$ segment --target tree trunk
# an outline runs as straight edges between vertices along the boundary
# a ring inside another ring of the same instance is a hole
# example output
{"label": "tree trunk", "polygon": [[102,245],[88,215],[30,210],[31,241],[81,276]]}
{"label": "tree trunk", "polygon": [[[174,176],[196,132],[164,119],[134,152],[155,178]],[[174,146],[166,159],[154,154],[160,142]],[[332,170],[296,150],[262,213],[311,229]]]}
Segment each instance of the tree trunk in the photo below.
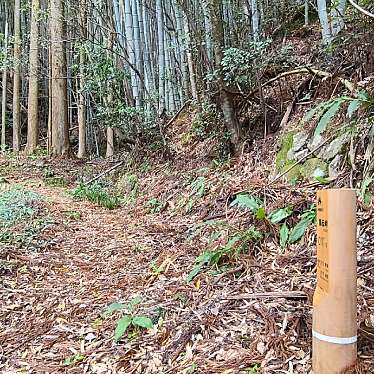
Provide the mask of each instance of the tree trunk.
{"label": "tree trunk", "polygon": [[193,57],[192,53],[190,35],[189,22],[187,17],[185,13],[183,13],[184,15],[183,25],[184,27],[184,36],[186,41],[187,61],[188,64],[190,81],[191,89],[192,96],[194,100],[198,101],[197,87],[196,82],[195,75],[195,71],[193,61]]}
{"label": "tree trunk", "polygon": [[327,7],[326,0],[317,0],[318,13],[322,30],[322,43],[327,46],[331,44],[332,38],[329,20]]}
{"label": "tree trunk", "polygon": [[175,4],[176,14],[177,35],[179,48],[179,61],[181,68],[181,73],[182,89],[183,87],[182,94],[182,100],[184,103],[189,96],[189,86],[188,67],[186,59],[186,47],[184,35],[184,21],[182,11],[177,1]]}
{"label": "tree trunk", "polygon": [[[113,35],[114,28],[113,19],[111,16],[113,12],[112,11],[112,4],[110,0],[107,0],[107,7],[108,15],[111,17],[109,22],[110,23],[109,28],[109,33],[107,41],[107,58],[113,59],[112,48],[113,50],[113,43],[114,33]],[[109,158],[114,155],[114,131],[112,127],[108,126],[107,129],[107,138],[106,157]],[[109,83],[107,86],[108,97],[104,98],[104,103],[109,107],[112,105],[113,95],[112,87]],[[126,8],[126,12],[130,11]]]}
{"label": "tree trunk", "polygon": [[252,30],[253,38],[256,42],[259,38],[260,32],[260,28],[259,23],[260,25],[259,17],[260,19],[260,14],[258,8],[257,0],[251,0],[251,10]]}
{"label": "tree trunk", "polygon": [[28,106],[28,116],[27,139],[27,153],[32,154],[38,145],[39,135],[39,121],[38,94],[39,86],[38,82],[39,66],[39,49],[38,45],[39,29],[39,24],[38,20],[40,7],[40,0],[32,0],[31,22],[30,39],[29,66],[29,83]]}
{"label": "tree trunk", "polygon": [[139,108],[142,106],[143,88],[142,80],[144,76],[143,56],[141,44],[140,28],[139,19],[137,0],[132,0],[131,5],[132,14],[133,30],[134,44],[135,56],[135,60],[136,64],[135,65],[142,79],[140,79],[136,74],[136,78],[138,89],[138,96],[135,103],[137,108]]}
{"label": "tree trunk", "polygon": [[162,0],[156,0],[156,16],[157,20],[158,42],[158,62],[159,68],[158,66],[159,87],[158,91],[159,95],[159,108],[160,114],[165,108],[165,90],[166,92],[165,85],[165,55],[164,32],[164,26],[163,13]]}
{"label": "tree trunk", "polygon": [[[6,65],[3,69],[2,80],[2,110],[1,133],[1,147],[3,152],[5,151],[6,145],[6,121],[7,99],[7,82],[8,74]],[[4,38],[5,38],[4,47],[5,53],[4,58],[7,59],[8,39],[9,26],[7,18],[7,13],[6,15],[5,27]]]}
{"label": "tree trunk", "polygon": [[307,26],[309,25],[309,0],[304,0],[304,25]]}
{"label": "tree trunk", "polygon": [[51,0],[50,3],[51,8],[50,15],[51,52],[52,74],[51,80],[52,114],[51,123],[52,121],[52,147],[51,151],[54,156],[59,156],[68,155],[70,146],[69,139],[68,111],[67,102],[67,85],[66,76],[67,72],[66,65],[66,54],[64,24],[64,13],[63,0]]}
{"label": "tree trunk", "polygon": [[223,58],[224,38],[224,32],[221,14],[222,14],[222,0],[209,0],[209,8],[212,25],[212,34],[216,68],[218,71],[218,82],[220,93],[221,103],[221,107],[224,117],[226,127],[230,133],[231,142],[236,153],[239,149],[242,136],[240,124],[236,116],[233,100],[230,94],[226,89],[226,85],[224,80],[221,66],[221,62]]}
{"label": "tree trunk", "polygon": [[344,18],[347,2],[346,0],[337,0],[333,2],[331,10],[331,28],[332,36],[336,36],[344,27],[345,23],[344,22]]}
{"label": "tree trunk", "polygon": [[125,0],[125,23],[126,29],[127,51],[129,56],[130,68],[131,81],[133,98],[134,100],[134,104],[138,106],[139,101],[139,97],[138,78],[133,68],[137,66],[136,56],[135,51],[134,34],[133,21],[133,9],[131,9],[131,0]]}
{"label": "tree trunk", "polygon": [[109,158],[113,157],[114,153],[114,133],[113,128],[109,127],[107,127],[107,144],[106,153],[106,157]]}
{"label": "tree trunk", "polygon": [[[83,159],[86,155],[86,97],[84,92],[84,67],[86,60],[85,50],[81,44],[80,55],[79,54],[80,62],[79,92],[78,117],[78,136],[79,140],[78,151],[78,158]],[[87,37],[87,0],[80,0],[80,18],[81,40],[82,44],[84,43]]]}
{"label": "tree trunk", "polygon": [[21,36],[20,13],[20,0],[15,0],[14,5],[14,66],[13,89],[13,151],[18,152],[20,149],[20,124],[21,120],[20,115],[20,99],[21,77]]}

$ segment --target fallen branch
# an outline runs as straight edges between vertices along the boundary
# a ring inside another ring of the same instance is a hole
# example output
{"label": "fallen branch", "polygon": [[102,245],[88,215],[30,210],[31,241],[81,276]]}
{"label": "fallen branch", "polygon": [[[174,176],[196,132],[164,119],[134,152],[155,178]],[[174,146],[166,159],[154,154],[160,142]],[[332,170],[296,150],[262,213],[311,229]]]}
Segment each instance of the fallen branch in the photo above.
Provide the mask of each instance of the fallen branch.
{"label": "fallen branch", "polygon": [[168,122],[164,127],[166,128],[170,126],[179,116],[190,102],[192,100],[189,100],[185,102],[179,110]]}
{"label": "fallen branch", "polygon": [[318,150],[327,143],[331,141],[334,138],[331,136],[324,141],[318,146],[300,159],[282,173],[275,178],[271,181],[270,181],[269,185],[273,184],[275,182],[285,175],[295,167],[298,165],[311,155]]}
{"label": "fallen branch", "polygon": [[241,300],[264,299],[273,299],[284,298],[288,299],[293,298],[303,299],[307,298],[307,294],[301,291],[287,291],[283,292],[279,291],[275,291],[273,292],[268,292],[258,293],[248,294],[250,293],[236,295],[223,298],[223,300]]}
{"label": "fallen branch", "polygon": [[[354,84],[345,78],[337,77],[330,73],[313,68],[309,67],[303,67],[305,68],[300,68],[284,72],[264,83],[260,86],[263,88],[275,82],[280,79],[291,75],[300,74],[313,74],[317,76],[321,77],[325,79],[330,78],[335,78],[348,89],[351,93],[355,94],[355,88]],[[255,94],[259,91],[259,87],[255,89],[244,97],[247,99]],[[235,92],[239,95],[240,93]]]}
{"label": "fallen branch", "polygon": [[363,8],[357,4],[352,0],[347,0],[349,1],[351,5],[364,14],[372,18],[374,18],[374,14],[372,13],[371,13]]}
{"label": "fallen branch", "polygon": [[109,169],[101,173],[97,176],[93,178],[84,184],[86,185],[86,186],[90,184],[99,179],[108,174],[122,165],[123,165],[124,161],[122,161],[120,162]]}
{"label": "fallen branch", "polygon": [[304,67],[306,68],[293,69],[295,70],[288,71],[280,74],[274,78],[266,82],[262,85],[263,87],[268,85],[282,78],[290,75],[299,74],[313,74],[320,77],[327,78],[335,78],[346,87],[349,91],[354,92],[355,90],[353,83],[348,80],[344,78],[338,77],[334,77],[334,75],[330,73],[313,68],[309,67]]}

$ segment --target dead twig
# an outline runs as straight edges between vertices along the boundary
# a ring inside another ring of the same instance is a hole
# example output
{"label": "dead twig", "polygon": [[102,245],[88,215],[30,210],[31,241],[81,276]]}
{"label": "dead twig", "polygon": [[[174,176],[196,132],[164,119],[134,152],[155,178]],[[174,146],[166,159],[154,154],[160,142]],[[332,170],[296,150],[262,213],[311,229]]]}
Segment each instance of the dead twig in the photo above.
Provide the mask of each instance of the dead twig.
{"label": "dead twig", "polygon": [[113,171],[125,163],[124,162],[123,160],[112,167],[101,173],[95,177],[85,183],[86,186],[101,178],[106,175]]}
{"label": "dead twig", "polygon": [[352,0],[347,0],[349,1],[351,5],[364,14],[372,18],[374,18],[374,14],[372,13],[371,13],[363,8],[357,4]]}
{"label": "dead twig", "polygon": [[[277,81],[282,78],[292,75],[299,74],[313,74],[322,78],[334,78],[338,80],[342,84],[351,92],[354,93],[355,87],[353,83],[348,80],[344,78],[334,76],[334,74],[310,67],[304,67],[284,72],[280,74],[261,85],[262,89],[263,88]],[[258,87],[246,96],[246,98],[251,97],[259,91],[259,87]]]}
{"label": "dead twig", "polygon": [[164,128],[168,128],[179,116],[184,110],[186,107],[191,101],[192,100],[187,100],[189,101],[186,101],[175,115],[168,121],[164,127]]}
{"label": "dead twig", "polygon": [[275,291],[273,292],[254,293],[252,294],[242,294],[226,297],[222,299],[225,300],[240,300],[263,299],[276,299],[280,298],[293,299],[295,298],[300,299],[305,299],[307,298],[307,294],[301,291],[286,291],[284,292],[280,291]]}
{"label": "dead twig", "polygon": [[311,155],[318,150],[327,143],[331,141],[333,138],[333,136],[332,136],[328,138],[318,146],[296,162],[282,173],[272,180],[269,184],[272,184],[281,178],[298,165]]}

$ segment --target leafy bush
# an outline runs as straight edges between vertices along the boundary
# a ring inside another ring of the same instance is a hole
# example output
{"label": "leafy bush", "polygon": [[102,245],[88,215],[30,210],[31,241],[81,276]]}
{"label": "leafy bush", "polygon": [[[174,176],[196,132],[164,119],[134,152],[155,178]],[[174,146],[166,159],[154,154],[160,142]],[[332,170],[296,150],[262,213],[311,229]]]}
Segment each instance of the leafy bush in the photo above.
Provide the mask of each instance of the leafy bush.
{"label": "leafy bush", "polygon": [[250,42],[246,49],[233,48],[233,47],[225,49],[223,58],[221,63],[224,79],[227,83],[235,87],[239,87],[244,90],[253,89],[257,84],[257,80],[256,73],[261,70],[276,70],[288,68],[294,64],[292,45],[275,46],[271,51],[272,39],[262,39],[264,40]]}
{"label": "leafy bush", "polygon": [[80,183],[78,187],[73,190],[72,193],[73,197],[80,199],[84,199],[94,203],[98,204],[111,210],[116,208],[121,205],[120,198],[117,196],[113,196],[109,194],[105,190],[100,184],[85,185],[84,183]]}

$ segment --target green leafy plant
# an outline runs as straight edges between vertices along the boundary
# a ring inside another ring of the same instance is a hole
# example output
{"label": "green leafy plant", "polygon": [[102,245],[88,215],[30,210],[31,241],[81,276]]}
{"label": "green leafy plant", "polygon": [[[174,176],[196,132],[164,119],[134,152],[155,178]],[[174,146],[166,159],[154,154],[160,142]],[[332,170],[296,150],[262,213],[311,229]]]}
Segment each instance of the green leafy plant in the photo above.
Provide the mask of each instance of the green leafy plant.
{"label": "green leafy plant", "polygon": [[66,187],[68,183],[67,183],[66,179],[62,176],[55,176],[47,178],[46,177],[45,181],[47,185],[55,187]]}
{"label": "green leafy plant", "polygon": [[191,211],[193,208],[196,200],[202,197],[203,197],[206,192],[206,182],[205,177],[200,176],[193,181],[190,186],[191,191],[188,197],[183,197],[180,201],[178,205],[179,208],[184,208],[184,209],[187,213]]}
{"label": "green leafy plant", "polygon": [[280,223],[281,222],[285,219],[289,217],[293,212],[292,208],[288,207],[284,208],[275,209],[274,211],[273,211],[268,215],[268,219],[274,224]]}
{"label": "green leafy plant", "polygon": [[68,219],[75,220],[75,221],[80,219],[81,217],[81,213],[77,211],[73,210],[69,210],[64,212]]}
{"label": "green leafy plant", "polygon": [[265,217],[265,210],[262,201],[256,197],[247,193],[238,193],[235,198],[230,205],[231,206],[237,206],[240,208],[244,209],[248,209],[254,213],[256,217],[260,220],[263,220]]}
{"label": "green leafy plant", "polygon": [[358,193],[359,196],[363,202],[366,206],[369,206],[372,199],[372,194],[368,189],[374,179],[374,174],[372,175],[366,175],[361,183],[361,187]]}
{"label": "green leafy plant", "polygon": [[101,315],[102,318],[106,318],[113,314],[114,312],[119,311],[126,309],[128,313],[123,315],[118,321],[114,333],[114,339],[117,343],[121,339],[129,328],[130,327],[136,328],[151,329],[153,325],[152,319],[146,316],[142,315],[137,315],[135,312],[137,307],[141,302],[141,298],[138,296],[132,299],[128,304],[117,303],[113,303],[109,305],[106,309]]}
{"label": "green leafy plant", "polygon": [[[211,250],[206,251],[195,259],[194,267],[188,275],[187,278],[187,282],[191,282],[202,270],[206,266],[217,266],[223,257],[230,254],[234,254],[239,255],[242,250],[248,242],[263,239],[263,234],[254,227],[251,227],[244,231],[238,230],[229,237],[225,245],[212,248]],[[212,244],[223,236],[223,231],[218,231],[213,233],[209,241],[208,245]]]}
{"label": "green leafy plant", "polygon": [[80,354],[76,354],[76,355],[65,358],[64,362],[63,363],[64,366],[69,366],[74,365],[82,361],[86,358],[84,355]]}
{"label": "green leafy plant", "polygon": [[318,176],[316,176],[315,179],[322,185],[327,185],[331,183],[333,181],[331,180],[330,179]]}
{"label": "green leafy plant", "polygon": [[200,176],[191,184],[192,192],[199,197],[201,197],[205,194],[205,190],[206,184],[205,177]]}
{"label": "green leafy plant", "polygon": [[247,374],[253,374],[257,372],[260,372],[261,369],[259,365],[257,364],[255,364],[255,365],[248,368],[245,370],[249,373]]}
{"label": "green leafy plant", "polygon": [[147,212],[153,214],[161,212],[162,208],[163,210],[164,205],[161,201],[156,198],[151,198],[153,199],[148,200],[145,205]]}
{"label": "green leafy plant", "polygon": [[360,91],[357,98],[345,96],[338,97],[325,102],[323,102],[316,107],[310,110],[304,117],[304,121],[309,121],[315,118],[318,122],[314,134],[314,140],[320,136],[322,132],[324,132],[334,116],[338,113],[341,108],[343,104],[348,103],[347,111],[346,114],[349,119],[351,119],[356,111],[361,107],[366,108],[370,106],[374,105],[374,99],[368,97],[368,94],[364,91]]}
{"label": "green leafy plant", "polygon": [[126,195],[124,199],[123,200],[125,205],[132,204],[134,204],[137,198],[139,191],[139,180],[136,174],[128,174],[124,177],[120,178],[118,182],[117,181],[117,185],[121,190],[125,189]]}
{"label": "green leafy plant", "polygon": [[296,242],[301,239],[304,235],[307,228],[314,222],[315,222],[316,216],[316,212],[315,207],[313,204],[309,209],[303,212],[298,223],[292,228],[289,234],[288,241],[291,244]]}
{"label": "green leafy plant", "polygon": [[102,186],[98,184],[86,185],[83,183],[81,183],[71,192],[74,198],[81,199],[85,199],[92,202],[111,210],[116,208],[121,205],[119,197],[110,195]]}
{"label": "green leafy plant", "polygon": [[227,225],[224,221],[220,220],[207,220],[207,221],[194,225],[188,232],[188,240],[193,240],[196,236],[200,234],[203,229],[207,227],[216,226],[220,225],[223,226]]}
{"label": "green leafy plant", "polygon": [[187,369],[187,373],[190,374],[192,374],[196,372],[198,368],[197,364],[196,363],[192,363],[192,365]]}
{"label": "green leafy plant", "polygon": [[62,176],[59,176],[55,175],[55,173],[52,169],[48,167],[43,170],[43,177],[46,184],[50,186],[57,187],[66,187],[68,183],[67,183],[66,179]]}
{"label": "green leafy plant", "polygon": [[288,240],[289,234],[289,230],[286,223],[283,223],[280,229],[280,245],[283,249],[286,245]]}
{"label": "green leafy plant", "polygon": [[43,200],[42,196],[32,191],[27,190],[17,186],[16,187],[5,185],[5,188],[0,189],[0,227],[14,224],[16,222],[31,216],[36,212],[36,203]]}
{"label": "green leafy plant", "polygon": [[157,266],[155,261],[152,261],[150,265],[151,269],[150,275],[155,276],[159,276],[161,274],[165,271],[165,265]]}

